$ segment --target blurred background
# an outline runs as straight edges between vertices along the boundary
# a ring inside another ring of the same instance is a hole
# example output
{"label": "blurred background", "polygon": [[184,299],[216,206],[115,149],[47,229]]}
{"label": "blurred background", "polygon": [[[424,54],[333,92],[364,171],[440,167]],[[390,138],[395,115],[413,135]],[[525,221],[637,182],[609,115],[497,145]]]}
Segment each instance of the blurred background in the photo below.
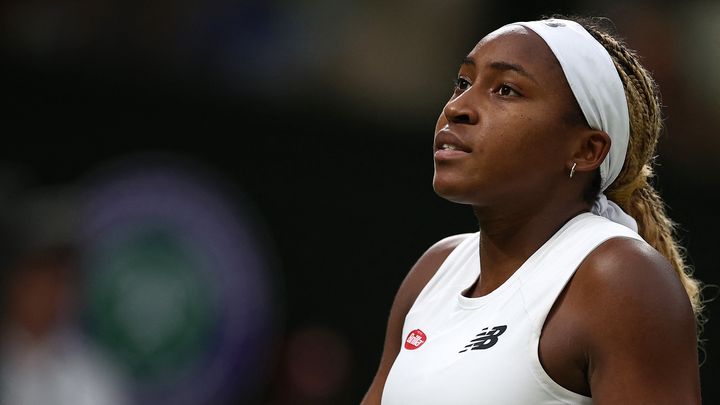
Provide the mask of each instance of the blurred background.
{"label": "blurred background", "polygon": [[[720,283],[715,256],[720,217],[716,208],[720,195],[720,75],[720,3],[713,1],[668,2],[575,1],[517,2],[454,0],[337,1],[323,0],[224,1],[10,0],[0,3],[0,48],[3,108],[0,172],[0,249],[2,316],[0,350],[0,402],[9,404],[307,404],[354,404],[365,394],[379,361],[388,312],[396,289],[418,256],[436,240],[451,234],[477,231],[471,210],[442,200],[432,192],[431,142],[435,121],[449,94],[459,61],[483,35],[506,23],[556,13],[608,16],[654,74],[662,90],[667,130],[659,149],[659,186],[698,277],[709,285]],[[705,403],[720,403],[720,336],[719,303],[710,301],[701,373]]]}

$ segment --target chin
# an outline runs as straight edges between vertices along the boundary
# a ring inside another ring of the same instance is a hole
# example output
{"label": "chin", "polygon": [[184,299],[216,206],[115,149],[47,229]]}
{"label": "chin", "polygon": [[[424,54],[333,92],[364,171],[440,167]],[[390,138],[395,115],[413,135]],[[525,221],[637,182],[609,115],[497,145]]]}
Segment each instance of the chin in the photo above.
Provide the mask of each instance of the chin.
{"label": "chin", "polygon": [[433,188],[436,194],[441,197],[452,202],[463,204],[468,204],[472,203],[468,199],[466,193],[467,188],[456,182],[446,180],[448,179],[438,178],[437,173],[433,179]]}

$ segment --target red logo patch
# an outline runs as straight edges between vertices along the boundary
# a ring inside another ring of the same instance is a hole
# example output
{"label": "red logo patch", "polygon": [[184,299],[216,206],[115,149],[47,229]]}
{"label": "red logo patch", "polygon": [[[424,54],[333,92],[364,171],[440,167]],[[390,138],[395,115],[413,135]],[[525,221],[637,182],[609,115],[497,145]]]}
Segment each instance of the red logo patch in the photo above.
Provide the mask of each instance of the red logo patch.
{"label": "red logo patch", "polygon": [[405,341],[404,347],[409,350],[414,350],[418,348],[424,344],[427,339],[425,333],[418,329],[414,329],[416,330],[411,331],[407,337]]}

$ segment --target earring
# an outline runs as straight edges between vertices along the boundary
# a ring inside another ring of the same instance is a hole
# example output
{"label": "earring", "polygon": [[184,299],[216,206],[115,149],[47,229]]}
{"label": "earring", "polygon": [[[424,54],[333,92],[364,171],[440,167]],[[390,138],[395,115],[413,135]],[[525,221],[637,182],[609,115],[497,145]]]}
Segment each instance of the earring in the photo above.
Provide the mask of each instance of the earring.
{"label": "earring", "polygon": [[573,164],[570,170],[569,178],[571,179],[573,177],[575,170],[576,166],[576,162],[573,162]]}

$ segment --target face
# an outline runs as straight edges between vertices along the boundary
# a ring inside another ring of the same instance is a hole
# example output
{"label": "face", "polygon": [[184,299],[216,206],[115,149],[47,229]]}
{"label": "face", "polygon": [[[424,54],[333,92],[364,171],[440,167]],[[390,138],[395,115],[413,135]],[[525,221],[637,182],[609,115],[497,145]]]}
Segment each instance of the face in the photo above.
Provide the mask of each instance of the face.
{"label": "face", "polygon": [[513,25],[497,30],[481,40],[464,60],[460,67],[454,91],[439,117],[435,132],[434,158],[435,170],[433,185],[439,195],[452,201],[481,206],[538,198],[554,189],[552,184],[567,179],[567,163],[571,160],[573,135],[577,128],[568,118],[578,108],[558,62],[544,41],[535,33],[521,26]]}

